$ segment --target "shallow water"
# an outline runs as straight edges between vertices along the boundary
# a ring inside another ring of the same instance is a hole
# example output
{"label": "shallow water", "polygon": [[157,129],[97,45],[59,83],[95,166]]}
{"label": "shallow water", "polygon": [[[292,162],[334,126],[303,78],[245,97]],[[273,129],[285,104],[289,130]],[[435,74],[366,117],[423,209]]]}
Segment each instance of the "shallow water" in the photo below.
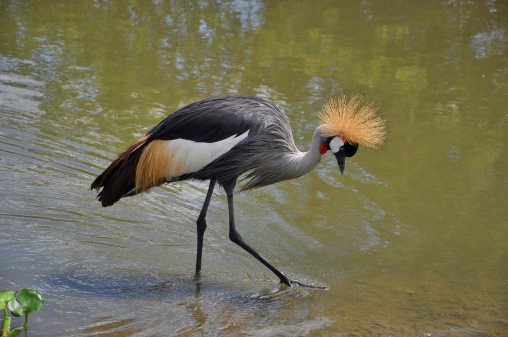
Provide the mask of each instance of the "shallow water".
{"label": "shallow water", "polygon": [[[0,1],[0,289],[34,288],[43,292],[47,303],[43,311],[31,315],[29,336],[198,336],[202,335],[285,336],[357,335],[406,336],[500,336],[508,334],[508,202],[508,131],[508,5],[503,1],[393,1],[389,3],[374,1],[163,1],[119,3],[107,1]],[[316,170],[301,178],[235,196],[237,226],[244,239],[291,278],[328,287],[327,291],[283,287],[266,268],[228,240],[226,199],[222,190],[216,189],[209,210],[201,279],[194,281],[196,221],[207,190],[207,183],[187,182],[172,184],[102,209],[89,184],[118,154],[168,114],[193,101],[215,95],[241,93],[270,99],[289,115],[297,145],[306,150],[323,103],[337,92],[360,93],[380,106],[380,113],[388,122],[388,142],[377,150],[361,148],[356,156],[348,160],[344,177],[340,175],[333,156],[326,156]],[[21,319],[13,318],[13,325],[22,325]]]}

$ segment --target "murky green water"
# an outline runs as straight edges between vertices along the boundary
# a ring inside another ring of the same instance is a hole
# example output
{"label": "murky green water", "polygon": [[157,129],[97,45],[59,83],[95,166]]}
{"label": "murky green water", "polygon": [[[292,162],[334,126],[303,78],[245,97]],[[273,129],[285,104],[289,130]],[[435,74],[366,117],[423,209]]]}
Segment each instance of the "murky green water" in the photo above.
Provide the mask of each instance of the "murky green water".
{"label": "murky green water", "polygon": [[[304,336],[424,336],[508,336],[508,4],[504,1],[162,1],[0,1],[0,289],[31,287],[44,292],[47,308],[31,317],[30,336]],[[347,164],[346,175],[341,177],[332,155],[305,177],[236,196],[236,215],[240,234],[252,245],[290,277],[330,288],[325,291],[282,287],[267,269],[228,240],[225,195],[218,189],[210,206],[201,281],[194,282],[195,222],[208,185],[199,183],[176,183],[143,196],[126,199],[109,208],[101,208],[89,186],[93,179],[114,157],[165,116],[185,104],[214,95],[239,93],[260,96],[273,101],[289,115],[297,144],[305,150],[317,122],[316,113],[328,97],[341,91],[362,93],[378,103],[390,129],[387,144],[378,150],[362,149]],[[16,317],[12,325],[23,324]]]}

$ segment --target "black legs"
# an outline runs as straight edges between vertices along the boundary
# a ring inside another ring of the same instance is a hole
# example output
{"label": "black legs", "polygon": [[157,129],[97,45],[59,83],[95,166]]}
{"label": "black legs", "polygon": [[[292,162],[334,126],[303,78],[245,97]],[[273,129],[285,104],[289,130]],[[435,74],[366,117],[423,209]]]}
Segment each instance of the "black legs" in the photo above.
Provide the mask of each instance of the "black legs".
{"label": "black legs", "polygon": [[201,269],[202,253],[203,243],[203,239],[204,233],[207,227],[206,220],[206,215],[209,204],[212,196],[216,181],[211,179],[207,194],[201,211],[197,221],[197,247],[196,270],[196,275],[200,273]]}
{"label": "black legs", "polygon": [[234,242],[253,256],[271,270],[274,274],[278,276],[281,282],[291,287],[292,281],[288,278],[265,259],[261,256],[253,249],[244,242],[240,235],[236,230],[235,225],[234,212],[233,199],[233,195],[232,191],[226,191],[227,195],[228,202],[229,216],[229,236],[230,240]]}
{"label": "black legs", "polygon": [[[233,199],[234,182],[231,186],[224,186],[227,195],[229,215],[229,239],[249,253],[273,272],[280,280],[280,282],[289,286],[295,285],[312,288],[322,289],[326,289],[325,287],[306,285],[299,282],[291,280],[276,268],[252,248],[244,242],[241,236],[235,228],[235,223]],[[216,181],[211,179],[207,194],[201,211],[197,221],[197,248],[196,271],[196,279],[199,279],[199,274],[201,270],[203,239],[204,233],[207,227],[206,220],[206,214],[212,196]]]}

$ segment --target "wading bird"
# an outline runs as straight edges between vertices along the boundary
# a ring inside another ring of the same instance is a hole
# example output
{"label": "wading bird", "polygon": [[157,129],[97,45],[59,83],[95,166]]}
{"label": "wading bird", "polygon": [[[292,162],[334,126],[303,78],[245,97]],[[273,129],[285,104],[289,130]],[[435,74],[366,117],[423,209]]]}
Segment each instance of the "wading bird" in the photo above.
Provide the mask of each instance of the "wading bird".
{"label": "wading bird", "polygon": [[375,115],[377,108],[371,103],[363,104],[359,95],[348,99],[343,95],[327,102],[319,116],[321,123],[314,132],[309,152],[300,152],[295,145],[288,119],[274,104],[261,98],[241,96],[214,97],[195,102],[180,109],[167,117],[121,154],[91,183],[91,189],[100,190],[97,197],[104,207],[112,205],[121,198],[144,192],[161,184],[191,179],[211,181],[197,223],[197,243],[196,276],[201,269],[203,238],[207,226],[206,215],[214,187],[218,183],[226,191],[229,214],[229,238],[265,265],[286,285],[302,284],[290,279],[243,241],[236,228],[234,214],[233,195],[237,182],[241,183],[240,190],[247,190],[302,176],[316,167],[322,157],[329,149],[335,156],[342,175],[345,168],[345,158],[355,155],[359,144],[374,148],[385,139],[384,121]]}

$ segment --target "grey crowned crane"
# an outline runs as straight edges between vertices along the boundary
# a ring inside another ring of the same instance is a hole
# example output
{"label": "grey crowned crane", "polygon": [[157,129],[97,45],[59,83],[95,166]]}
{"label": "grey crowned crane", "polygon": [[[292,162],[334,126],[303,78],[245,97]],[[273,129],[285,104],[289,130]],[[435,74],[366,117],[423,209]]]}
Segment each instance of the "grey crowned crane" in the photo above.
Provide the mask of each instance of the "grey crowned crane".
{"label": "grey crowned crane", "polygon": [[335,155],[342,175],[345,168],[345,158],[355,155],[359,144],[375,148],[385,140],[384,120],[374,115],[377,109],[372,103],[364,104],[358,95],[348,99],[343,95],[327,102],[319,116],[321,124],[316,129],[308,152],[299,151],[294,142],[288,118],[272,103],[261,98],[242,96],[227,96],[210,98],[195,102],[180,109],[163,120],[124,152],[92,182],[91,189],[100,190],[97,197],[104,207],[112,205],[123,197],[139,194],[162,184],[191,179],[211,181],[197,223],[197,245],[196,276],[201,269],[203,238],[206,227],[206,214],[216,182],[223,187],[227,196],[229,215],[229,238],[265,265],[286,285],[302,284],[290,279],[243,241],[235,226],[233,198],[235,187],[239,181],[241,191],[264,186],[299,177],[309,172],[317,166],[322,156],[329,150]]}

